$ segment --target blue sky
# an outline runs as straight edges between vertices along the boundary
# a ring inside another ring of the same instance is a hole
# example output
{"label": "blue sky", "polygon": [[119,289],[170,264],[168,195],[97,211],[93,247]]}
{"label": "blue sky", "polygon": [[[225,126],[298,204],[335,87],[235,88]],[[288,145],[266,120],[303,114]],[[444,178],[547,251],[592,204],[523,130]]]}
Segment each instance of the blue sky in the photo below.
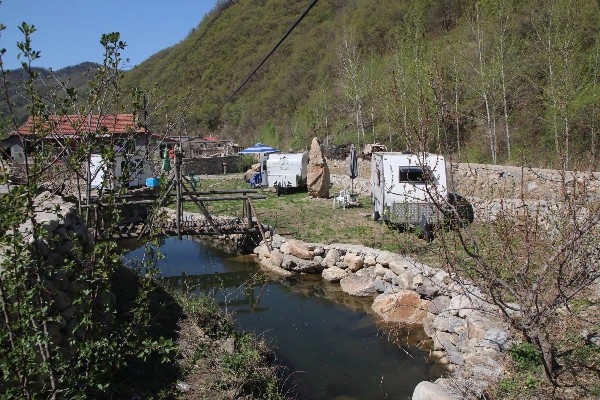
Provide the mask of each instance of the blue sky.
{"label": "blue sky", "polygon": [[2,58],[4,69],[20,68],[20,62],[17,58],[18,50],[15,44],[24,38],[18,28],[23,21],[35,26],[37,30],[32,37],[32,48],[41,52],[41,57],[33,65],[39,67],[51,68],[55,70],[87,61],[101,63],[103,59],[103,47],[99,44],[102,33],[120,32],[121,38],[127,45],[122,57],[131,59],[125,67],[130,68],[142,62],[157,52],[180,42],[198,25],[206,14],[214,8],[217,0],[39,0],[0,0],[0,23],[6,26],[6,30],[0,32],[0,48],[5,48],[6,52]]}

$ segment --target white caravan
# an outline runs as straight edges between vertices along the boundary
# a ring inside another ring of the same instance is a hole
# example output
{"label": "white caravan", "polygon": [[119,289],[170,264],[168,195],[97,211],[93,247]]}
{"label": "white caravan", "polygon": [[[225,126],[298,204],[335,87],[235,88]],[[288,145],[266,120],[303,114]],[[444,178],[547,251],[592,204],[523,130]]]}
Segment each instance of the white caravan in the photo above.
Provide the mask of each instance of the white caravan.
{"label": "white caravan", "polygon": [[374,221],[380,219],[397,225],[409,228],[419,227],[427,239],[433,239],[432,227],[441,223],[451,224],[459,221],[459,226],[471,223],[474,218],[473,208],[467,200],[458,194],[449,191],[445,160],[442,155],[423,153],[378,152],[372,154],[371,167],[371,191]]}
{"label": "white caravan", "polygon": [[[141,156],[121,157],[116,157],[114,167],[115,168],[108,172],[108,162],[98,154],[92,154],[90,159],[91,189],[98,189],[102,188],[109,189],[114,189],[115,181],[126,173],[129,175],[128,182],[128,187],[139,187],[145,185],[146,179],[154,176],[149,162]],[[113,176],[106,176],[107,173]]]}
{"label": "white caravan", "polygon": [[306,187],[307,183],[308,152],[302,153],[279,153],[269,154],[266,164],[267,178],[268,186],[279,188],[285,190],[295,188],[301,188]]}
{"label": "white caravan", "polygon": [[440,222],[440,213],[436,204],[441,204],[446,200],[448,193],[445,158],[441,155],[426,153],[417,154],[394,152],[378,152],[372,154],[371,167],[371,188],[374,220],[382,219],[389,222],[409,227],[419,226],[424,229]]}

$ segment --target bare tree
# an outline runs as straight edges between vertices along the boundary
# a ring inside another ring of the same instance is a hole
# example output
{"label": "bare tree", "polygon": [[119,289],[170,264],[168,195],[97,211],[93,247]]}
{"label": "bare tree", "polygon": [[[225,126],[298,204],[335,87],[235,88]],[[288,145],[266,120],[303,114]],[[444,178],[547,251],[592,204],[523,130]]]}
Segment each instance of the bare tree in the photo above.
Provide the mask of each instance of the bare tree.
{"label": "bare tree", "polygon": [[483,123],[489,143],[490,154],[494,165],[498,160],[498,144],[496,128],[496,102],[494,98],[495,88],[496,83],[492,64],[489,53],[489,47],[492,34],[488,30],[485,9],[481,6],[481,2],[476,2],[470,15],[470,26],[476,49],[474,56],[475,60],[471,65],[476,77],[473,87],[480,97],[483,104]]}
{"label": "bare tree", "polygon": [[[517,199],[506,193],[495,194],[506,197],[489,208],[480,208],[481,226],[455,228],[451,234],[439,233],[445,264],[450,271],[456,274],[458,281],[466,284],[474,281],[481,292],[474,294],[497,306],[502,318],[540,351],[546,376],[553,385],[560,385],[556,337],[551,330],[566,313],[574,312],[571,308],[572,302],[583,295],[600,276],[600,205],[589,198],[588,187],[599,178],[593,174],[559,171],[555,181],[545,182],[556,195],[551,203],[527,198],[525,187],[534,174],[531,170],[522,167],[520,176],[521,182]],[[439,204],[446,209],[452,205]]]}
{"label": "bare tree", "polygon": [[357,145],[360,149],[361,139],[364,144],[364,133],[363,110],[364,96],[363,67],[358,52],[358,47],[354,42],[353,37],[346,31],[344,31],[343,46],[340,53],[342,64],[342,68],[345,76],[348,83],[344,85],[345,92],[351,101],[354,109],[355,117],[355,123],[357,131]]}

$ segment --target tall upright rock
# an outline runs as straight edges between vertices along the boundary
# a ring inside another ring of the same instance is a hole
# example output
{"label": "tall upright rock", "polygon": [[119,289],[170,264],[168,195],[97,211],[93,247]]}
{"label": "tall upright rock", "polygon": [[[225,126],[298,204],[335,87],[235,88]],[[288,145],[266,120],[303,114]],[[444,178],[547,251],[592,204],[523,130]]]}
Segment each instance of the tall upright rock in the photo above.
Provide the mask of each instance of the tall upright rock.
{"label": "tall upright rock", "polygon": [[309,161],[307,171],[307,184],[309,196],[313,198],[329,198],[330,178],[330,171],[323,153],[323,148],[316,137],[312,141],[309,156]]}

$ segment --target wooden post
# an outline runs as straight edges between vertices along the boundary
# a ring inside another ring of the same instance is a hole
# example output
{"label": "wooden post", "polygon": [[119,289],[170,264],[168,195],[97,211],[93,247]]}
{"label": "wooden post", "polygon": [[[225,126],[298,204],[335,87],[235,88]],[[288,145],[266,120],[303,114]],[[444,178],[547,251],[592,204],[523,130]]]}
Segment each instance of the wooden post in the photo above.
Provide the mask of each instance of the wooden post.
{"label": "wooden post", "polygon": [[244,216],[246,220],[246,224],[247,228],[251,228],[252,226],[252,211],[251,207],[250,200],[249,198],[245,198],[243,203],[244,211]]}
{"label": "wooden post", "polygon": [[182,184],[181,173],[182,153],[179,151],[175,151],[175,173],[177,201],[176,204],[176,224],[178,239],[181,240],[182,238],[181,222],[182,214]]}

